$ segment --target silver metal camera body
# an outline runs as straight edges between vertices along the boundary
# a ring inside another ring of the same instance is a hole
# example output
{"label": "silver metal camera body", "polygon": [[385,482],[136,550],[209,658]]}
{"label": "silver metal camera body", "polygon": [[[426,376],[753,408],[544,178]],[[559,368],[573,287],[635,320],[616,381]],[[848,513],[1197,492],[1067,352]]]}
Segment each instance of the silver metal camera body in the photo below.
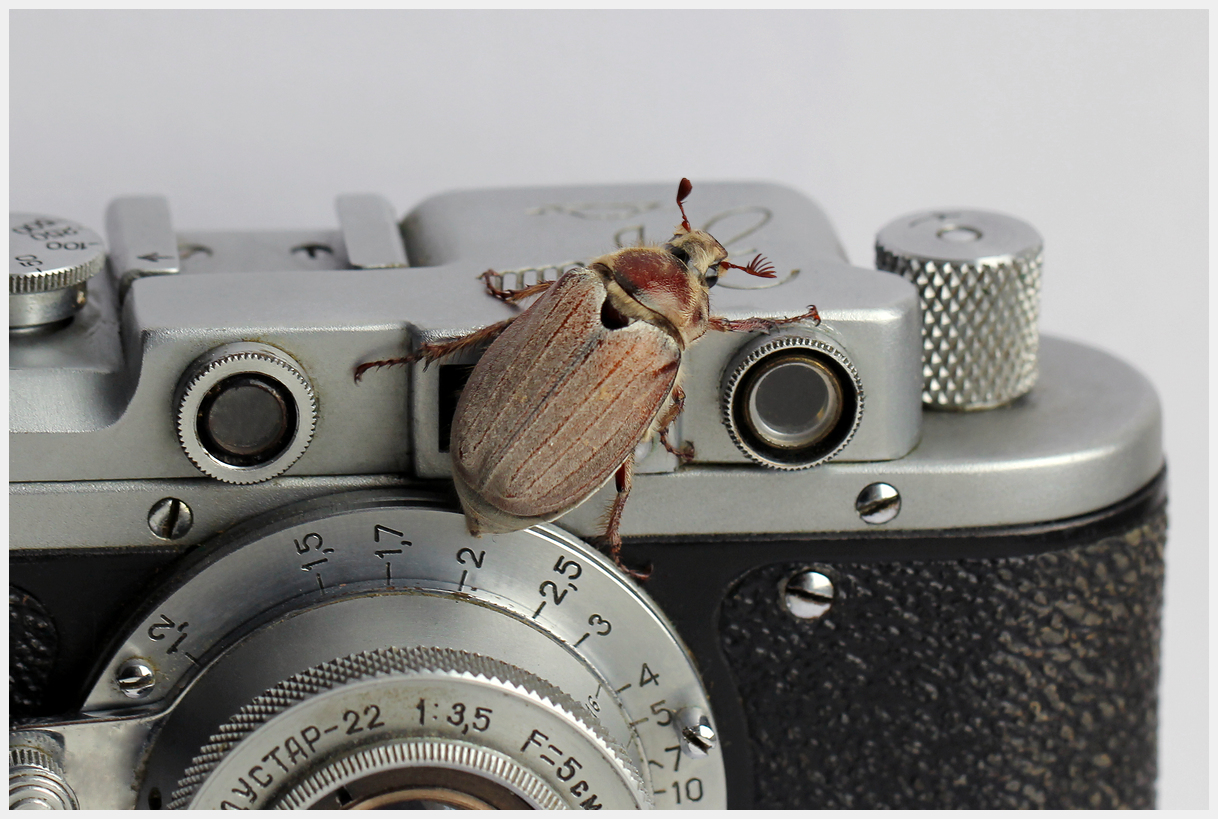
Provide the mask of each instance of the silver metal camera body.
{"label": "silver metal camera body", "polygon": [[[108,269],[84,286],[65,277],[70,295],[22,295],[22,328],[10,334],[10,508],[15,597],[49,597],[29,587],[107,560],[125,584],[126,625],[95,636],[91,657],[61,638],[50,667],[58,676],[95,664],[92,678],[57,683],[59,710],[29,709],[42,756],[60,758],[35,771],[87,807],[385,804],[715,807],[765,802],[749,773],[769,754],[754,717],[730,692],[755,677],[724,669],[720,651],[689,623],[710,599],[709,630],[733,578],[703,590],[673,582],[700,553],[689,544],[739,541],[732,559],[751,567],[795,559],[770,602],[799,630],[844,610],[849,580],[816,548],[747,557],[748,540],[830,539],[886,544],[885,559],[900,560],[901,540],[949,532],[1002,534],[1096,515],[1146,493],[1162,470],[1157,399],[1147,381],[1119,360],[1069,341],[1040,339],[1036,388],[981,412],[926,410],[925,287],[888,272],[849,265],[823,213],[804,196],[772,184],[699,184],[695,220],[739,259],[763,250],[779,268],[774,282],[722,280],[712,291],[713,312],[730,317],[782,316],[816,303],[823,323],[754,337],[712,333],[690,349],[684,366],[687,404],[674,438],[695,444],[696,460],[684,466],[660,447],[642,446],[622,533],[641,547],[686,544],[642,594],[579,539],[597,535],[607,489],[549,527],[474,540],[465,534],[449,494],[445,434],[465,360],[372,373],[354,385],[353,367],[504,319],[516,310],[486,296],[478,275],[493,267],[511,287],[553,277],[615,246],[666,240],[677,220],[669,185],[468,191],[432,197],[398,223],[378,196],[339,197],[339,230],[202,233],[176,230],[160,197],[118,198],[107,213]],[[793,362],[838,391],[840,418],[791,456],[760,410],[762,375]],[[69,631],[80,614],[51,605],[45,620]],[[938,228],[956,242],[964,225]],[[73,302],[76,312],[42,309]]]}

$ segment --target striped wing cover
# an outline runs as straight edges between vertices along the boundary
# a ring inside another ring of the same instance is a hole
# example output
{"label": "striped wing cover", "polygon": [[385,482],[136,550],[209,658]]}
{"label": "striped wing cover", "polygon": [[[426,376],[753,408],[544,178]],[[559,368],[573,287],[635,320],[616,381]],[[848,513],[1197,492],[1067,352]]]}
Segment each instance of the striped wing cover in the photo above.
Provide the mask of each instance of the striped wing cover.
{"label": "striped wing cover", "polygon": [[680,358],[679,347],[664,331],[638,320],[623,328],[609,330],[600,321],[605,290],[599,275],[584,268],[568,272],[493,343],[475,369],[459,401],[454,420],[451,447],[457,477],[484,502],[509,515],[522,518],[554,517],[579,503],[602,486],[626,458],[653,421],[675,381]]}

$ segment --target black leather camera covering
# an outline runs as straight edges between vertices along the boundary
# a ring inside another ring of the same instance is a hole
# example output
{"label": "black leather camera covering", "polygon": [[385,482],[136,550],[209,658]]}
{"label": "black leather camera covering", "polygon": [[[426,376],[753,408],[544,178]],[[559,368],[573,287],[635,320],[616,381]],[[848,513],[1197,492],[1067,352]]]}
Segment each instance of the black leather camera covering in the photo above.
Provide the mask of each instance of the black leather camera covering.
{"label": "black leather camera covering", "polygon": [[[654,567],[645,588],[673,623],[696,660],[711,699],[732,808],[872,808],[1153,807],[1156,770],[1157,689],[1167,503],[1166,471],[1117,504],[1076,518],[1033,524],[933,531],[864,531],[794,535],[676,536],[626,540],[626,563]],[[816,620],[798,620],[782,604],[784,581],[807,568],[830,576],[838,593],[828,613]]]}
{"label": "black leather camera covering", "polygon": [[833,580],[837,596],[827,615],[813,621],[795,619],[780,604],[781,583],[810,564],[794,562],[763,566],[745,574],[724,599],[719,620],[721,642],[747,719],[757,807],[859,808],[1153,808],[1156,767],[1156,702],[1166,520],[1161,507],[1118,533],[1058,550],[1016,557],[864,563],[843,561],[815,565]]}

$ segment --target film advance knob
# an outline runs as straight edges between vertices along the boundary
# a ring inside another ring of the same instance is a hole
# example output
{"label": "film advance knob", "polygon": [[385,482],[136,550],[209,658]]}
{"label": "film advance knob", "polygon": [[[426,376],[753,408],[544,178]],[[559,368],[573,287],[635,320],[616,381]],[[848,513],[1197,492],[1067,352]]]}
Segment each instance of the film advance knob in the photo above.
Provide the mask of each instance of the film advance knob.
{"label": "film advance knob", "polygon": [[11,213],[9,241],[10,273],[10,330],[35,328],[67,320],[86,303],[86,282],[104,266],[106,259],[105,245],[99,235],[77,223],[56,217],[24,213]]}
{"label": "film advance knob", "polygon": [[910,214],[885,225],[876,238],[876,267],[908,278],[918,288],[923,314],[923,403],[929,408],[952,410],[982,410],[1004,405],[1027,393],[1036,381],[1038,361],[1038,321],[1043,239],[1036,230],[1020,219],[988,211],[957,209]]}

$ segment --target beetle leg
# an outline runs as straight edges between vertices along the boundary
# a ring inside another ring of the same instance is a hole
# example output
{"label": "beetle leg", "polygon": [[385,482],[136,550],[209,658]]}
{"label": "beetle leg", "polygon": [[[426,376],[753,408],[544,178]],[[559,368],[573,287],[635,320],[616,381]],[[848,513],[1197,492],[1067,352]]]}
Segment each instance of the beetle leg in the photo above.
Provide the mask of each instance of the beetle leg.
{"label": "beetle leg", "polygon": [[472,346],[495,338],[518,317],[514,316],[508,319],[487,326],[457,339],[440,343],[425,343],[412,353],[404,357],[367,362],[356,367],[354,375],[355,382],[359,383],[364,373],[369,369],[408,364],[423,360],[426,366],[431,362]]}
{"label": "beetle leg", "polygon": [[515,304],[523,300],[544,292],[556,283],[552,281],[543,281],[530,286],[514,290],[504,289],[492,283],[492,277],[503,276],[492,269],[488,269],[479,277],[483,279],[489,294],[509,304]]}
{"label": "beetle leg", "polygon": [[752,332],[759,331],[768,332],[778,326],[789,324],[810,318],[816,326],[822,323],[816,307],[810,305],[808,311],[798,316],[780,319],[770,319],[754,318],[735,320],[714,316],[709,317],[708,325],[711,329],[724,332]]}
{"label": "beetle leg", "polygon": [[659,420],[658,425],[660,442],[666,450],[677,457],[682,464],[692,461],[695,454],[693,444],[688,442],[679,450],[672,445],[668,437],[668,432],[671,425],[684,409],[685,393],[679,385],[674,385],[672,392],[671,402]]}
{"label": "beetle leg", "polygon": [[631,576],[640,581],[646,580],[651,575],[651,565],[639,571],[626,566],[621,560],[621,549],[622,543],[619,531],[624,506],[631,489],[634,459],[631,453],[615,473],[615,485],[617,494],[608,512],[606,530],[603,538],[609,546],[609,555],[618,567]]}

